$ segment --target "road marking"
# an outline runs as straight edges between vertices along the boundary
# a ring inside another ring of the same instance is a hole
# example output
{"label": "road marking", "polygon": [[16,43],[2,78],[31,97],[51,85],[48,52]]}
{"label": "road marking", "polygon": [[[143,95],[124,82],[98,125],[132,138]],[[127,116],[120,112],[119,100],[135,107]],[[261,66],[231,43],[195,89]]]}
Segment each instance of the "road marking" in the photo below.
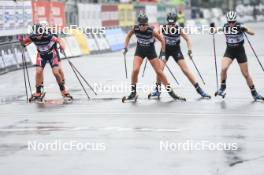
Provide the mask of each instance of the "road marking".
{"label": "road marking", "polygon": [[124,116],[133,115],[142,117],[146,117],[146,115],[159,116],[162,118],[166,118],[166,115],[173,116],[177,117],[177,115],[184,116],[190,116],[209,117],[215,116],[220,117],[230,116],[232,117],[236,116],[245,117],[263,117],[264,119],[264,115],[262,114],[245,114],[225,113],[180,113],[174,112],[176,113],[171,112],[165,113],[134,113],[110,112],[77,112],[71,113],[69,112],[65,113],[56,112],[52,113],[48,113],[28,114],[20,114],[0,113],[1,117],[9,117],[12,115],[16,117],[23,116],[31,116],[35,115],[42,116],[53,116],[62,117],[67,116],[78,117],[78,115],[101,115],[105,116],[114,115],[126,115]]}
{"label": "road marking", "polygon": [[133,128],[121,127],[105,127],[101,128],[99,126],[98,128],[94,127],[60,127],[42,128],[37,128],[37,125],[36,128],[19,128],[15,129],[13,128],[7,129],[9,128],[4,129],[0,129],[0,132],[21,132],[28,131],[26,132],[38,131],[36,132],[45,131],[83,131],[87,130],[92,131],[127,131],[148,132],[178,132],[182,131],[181,129],[177,129],[159,128],[141,128],[137,127]]}

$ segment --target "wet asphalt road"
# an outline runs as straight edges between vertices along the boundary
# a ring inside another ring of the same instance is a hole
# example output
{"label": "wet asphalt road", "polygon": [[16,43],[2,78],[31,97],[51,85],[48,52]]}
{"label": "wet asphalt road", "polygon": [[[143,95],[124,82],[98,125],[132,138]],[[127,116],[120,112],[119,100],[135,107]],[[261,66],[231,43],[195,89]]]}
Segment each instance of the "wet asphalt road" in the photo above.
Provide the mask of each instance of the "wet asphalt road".
{"label": "wet asphalt road", "polygon": [[[227,83],[227,99],[215,98],[208,100],[201,100],[193,88],[172,60],[168,64],[180,82],[179,87],[166,70],[166,72],[177,93],[188,98],[188,102],[174,102],[167,94],[163,93],[160,101],[147,99],[147,94],[140,91],[138,102],[122,104],[121,99],[127,92],[99,92],[97,97],[88,91],[92,99],[88,101],[70,68],[66,61],[62,61],[66,77],[66,83],[75,99],[72,104],[62,104],[57,86],[48,66],[45,71],[45,86],[48,103],[44,104],[29,104],[25,102],[25,96],[22,71],[11,72],[0,77],[1,81],[0,88],[1,93],[0,118],[0,173],[7,175],[25,174],[29,175],[38,174],[62,174],[131,175],[140,174],[155,175],[192,175],[196,174],[209,175],[264,175],[264,169],[264,103],[254,103],[236,62],[230,68]],[[72,59],[72,61],[91,84],[114,85],[122,85],[129,84],[129,80],[125,79],[123,60],[121,52],[111,53],[112,54],[93,55]],[[216,90],[212,41],[212,36],[191,36],[193,43],[194,58],[207,84],[203,88],[212,95]],[[233,143],[237,145],[237,150],[189,150],[161,149],[161,143],[199,143],[204,141],[214,143]],[[80,150],[74,149],[70,151],[60,150],[29,150],[29,143],[53,143],[57,141],[63,143],[73,142],[83,144],[88,142],[90,150]],[[260,93],[264,94],[263,74],[247,42],[245,46],[249,59],[250,71],[256,86]],[[257,35],[250,38],[262,62],[264,57],[263,44],[264,24],[251,24]],[[140,76],[139,80],[142,84],[151,85],[155,79],[153,71],[148,64],[144,79]],[[225,48],[224,37],[221,35],[216,37],[217,43],[217,60],[219,64]],[[129,76],[132,68],[132,58],[134,49],[129,49],[128,62]],[[200,81],[191,62],[187,59],[188,64]],[[183,53],[187,53],[186,44],[182,42]],[[34,69],[30,70],[32,85],[34,77]]]}

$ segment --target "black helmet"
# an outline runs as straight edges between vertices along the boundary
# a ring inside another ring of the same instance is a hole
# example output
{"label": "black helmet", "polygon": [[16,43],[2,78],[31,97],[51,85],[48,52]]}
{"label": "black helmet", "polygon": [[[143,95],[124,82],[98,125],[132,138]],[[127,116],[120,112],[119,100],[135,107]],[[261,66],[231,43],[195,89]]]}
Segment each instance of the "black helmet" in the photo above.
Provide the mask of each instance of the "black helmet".
{"label": "black helmet", "polygon": [[148,23],[148,18],[146,14],[144,13],[140,13],[137,18],[138,23],[140,24],[144,24]]}
{"label": "black helmet", "polygon": [[36,35],[40,35],[45,33],[45,26],[42,25],[42,24],[36,23],[38,24],[34,24],[32,27],[32,33]]}
{"label": "black helmet", "polygon": [[175,23],[177,20],[177,14],[174,12],[169,12],[167,15],[167,19],[168,23]]}

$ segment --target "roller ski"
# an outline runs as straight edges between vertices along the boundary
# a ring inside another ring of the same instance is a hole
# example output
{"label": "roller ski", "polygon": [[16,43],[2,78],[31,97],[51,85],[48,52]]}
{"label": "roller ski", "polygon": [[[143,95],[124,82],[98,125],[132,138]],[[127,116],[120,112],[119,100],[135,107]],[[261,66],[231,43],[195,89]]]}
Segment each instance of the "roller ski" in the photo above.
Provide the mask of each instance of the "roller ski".
{"label": "roller ski", "polygon": [[196,88],[197,93],[203,98],[211,99],[211,96],[205,93],[202,89],[203,88],[197,87],[199,88]]}
{"label": "roller ski", "polygon": [[186,101],[186,98],[182,97],[179,96],[175,94],[171,87],[169,87],[171,86],[167,87],[167,91],[170,96],[175,100],[184,101]]}
{"label": "roller ski", "polygon": [[61,94],[62,94],[64,103],[72,103],[73,102],[73,98],[68,92],[64,91],[62,91]]}
{"label": "roller ski", "polygon": [[157,84],[156,87],[153,92],[149,93],[148,95],[148,99],[155,98],[160,99],[161,91],[161,85],[159,84]]}
{"label": "roller ski", "polygon": [[138,98],[138,96],[136,90],[136,85],[131,85],[131,92],[129,96],[124,96],[122,99],[122,103],[129,102],[136,102]]}
{"label": "roller ski", "polygon": [[31,103],[34,102],[39,103],[43,103],[44,101],[44,99],[46,92],[42,92],[44,93],[36,93],[32,94],[32,96],[27,100]]}
{"label": "roller ski", "polygon": [[122,103],[129,102],[136,102],[138,98],[138,94],[137,96],[136,92],[132,92],[129,96],[124,96],[122,99]]}
{"label": "roller ski", "polygon": [[226,94],[225,90],[221,89],[219,89],[216,93],[215,91],[215,96],[220,96],[224,99],[226,95]]}

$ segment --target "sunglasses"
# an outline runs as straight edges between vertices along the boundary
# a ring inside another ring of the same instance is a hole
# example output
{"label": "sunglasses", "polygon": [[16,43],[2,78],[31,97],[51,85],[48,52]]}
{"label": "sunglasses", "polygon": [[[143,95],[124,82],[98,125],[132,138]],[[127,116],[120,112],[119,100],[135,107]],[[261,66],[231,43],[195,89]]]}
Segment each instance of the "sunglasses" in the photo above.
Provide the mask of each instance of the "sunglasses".
{"label": "sunglasses", "polygon": [[143,27],[148,25],[146,24],[139,24],[140,28],[142,26]]}
{"label": "sunglasses", "polygon": [[236,23],[236,21],[230,21],[227,23],[232,24]]}

